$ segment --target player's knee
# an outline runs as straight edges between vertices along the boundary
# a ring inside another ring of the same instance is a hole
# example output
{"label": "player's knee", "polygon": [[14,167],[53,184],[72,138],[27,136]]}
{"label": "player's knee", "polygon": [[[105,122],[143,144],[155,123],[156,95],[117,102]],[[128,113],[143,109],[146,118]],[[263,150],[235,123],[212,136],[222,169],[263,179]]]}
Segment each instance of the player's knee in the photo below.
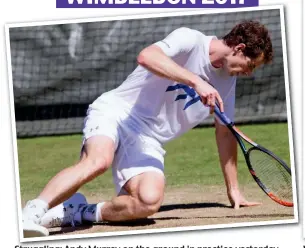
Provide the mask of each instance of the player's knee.
{"label": "player's knee", "polygon": [[84,181],[86,181],[90,180],[95,177],[102,174],[110,167],[111,163],[103,156],[98,156],[100,157],[88,157],[86,158],[81,162],[80,166],[82,166],[84,170],[84,174],[83,175]]}
{"label": "player's knee", "polygon": [[161,190],[154,189],[152,189],[148,191],[140,190],[139,195],[139,200],[143,203],[147,205],[153,205],[158,204],[161,200],[162,202],[163,196],[163,192],[159,191]]}
{"label": "player's knee", "polygon": [[162,192],[158,190],[152,190],[148,192],[144,192],[140,193],[139,198],[140,203],[141,201],[142,209],[143,213],[146,217],[158,212],[163,200],[163,192]]}

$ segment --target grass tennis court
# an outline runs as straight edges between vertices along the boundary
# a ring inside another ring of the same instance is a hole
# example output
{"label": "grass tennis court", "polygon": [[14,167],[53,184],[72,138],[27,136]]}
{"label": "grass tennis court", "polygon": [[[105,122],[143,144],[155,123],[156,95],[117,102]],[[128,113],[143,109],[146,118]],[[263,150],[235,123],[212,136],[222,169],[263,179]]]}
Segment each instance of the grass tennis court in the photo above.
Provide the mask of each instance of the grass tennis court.
{"label": "grass tennis court", "polygon": [[[177,208],[183,206],[188,208],[187,204],[191,206],[202,206],[197,204],[213,204],[209,212],[208,205],[201,205],[206,208],[204,213],[210,216],[220,216],[224,214],[219,212],[223,206],[225,212],[224,215],[228,217],[228,213],[236,215],[233,209],[228,209],[228,201],[226,197],[222,173],[220,168],[214,132],[214,128],[198,128],[192,130],[181,137],[169,143],[164,147],[167,152],[165,159],[165,172],[167,180],[167,196],[164,202],[174,210],[176,203]],[[52,176],[60,170],[75,163],[78,159],[82,136],[77,134],[72,136],[46,137],[18,140],[18,150],[22,203],[36,196]],[[255,184],[249,173],[240,151],[239,156],[239,180],[241,188],[249,200],[262,201],[264,206],[236,211],[251,218],[251,210],[265,215],[250,221],[277,219],[293,219],[293,209],[280,206],[268,199]],[[246,125],[240,126],[241,130],[255,141],[270,149],[289,164],[289,152],[288,125],[284,123],[274,124]],[[108,172],[85,186],[80,190],[92,201],[97,201],[104,197],[111,197],[115,192],[112,184],[111,169]],[[266,213],[267,205],[271,205],[270,214]],[[228,219],[221,219],[219,223],[227,223]],[[214,219],[209,217],[208,222],[213,224]],[[191,217],[196,211],[192,211],[187,216]],[[177,224],[172,220],[172,226],[183,225]],[[237,222],[244,221],[240,218],[236,218]],[[159,214],[166,214],[162,210]]]}

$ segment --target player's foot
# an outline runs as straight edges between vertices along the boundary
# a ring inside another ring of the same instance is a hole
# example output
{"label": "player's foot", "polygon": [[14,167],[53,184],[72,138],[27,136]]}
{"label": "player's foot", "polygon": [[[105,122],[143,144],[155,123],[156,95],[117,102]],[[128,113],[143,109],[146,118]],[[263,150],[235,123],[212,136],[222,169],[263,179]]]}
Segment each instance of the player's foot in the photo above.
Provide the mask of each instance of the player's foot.
{"label": "player's foot", "polygon": [[82,224],[82,212],[85,208],[87,205],[87,201],[84,195],[80,194],[81,193],[76,193],[70,198],[66,201],[49,210],[41,219],[41,220],[40,224],[45,227],[48,228],[56,227],[73,226],[78,226]]}
{"label": "player's foot", "polygon": [[24,209],[22,214],[23,216],[23,236],[24,238],[35,237],[48,236],[49,234],[48,230],[44,227],[40,225],[40,220],[47,210],[47,204],[39,199],[34,199],[36,200],[28,201]]}

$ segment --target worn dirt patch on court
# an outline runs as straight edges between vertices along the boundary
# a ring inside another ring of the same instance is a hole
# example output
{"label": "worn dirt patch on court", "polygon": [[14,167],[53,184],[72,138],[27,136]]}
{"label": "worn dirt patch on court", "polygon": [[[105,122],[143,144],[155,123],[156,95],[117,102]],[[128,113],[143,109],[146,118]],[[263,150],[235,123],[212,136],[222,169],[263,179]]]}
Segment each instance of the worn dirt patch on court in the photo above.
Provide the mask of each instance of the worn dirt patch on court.
{"label": "worn dirt patch on court", "polygon": [[[235,210],[230,207],[225,188],[220,186],[211,186],[207,187],[195,186],[189,186],[182,188],[168,188],[165,197],[163,204],[159,212],[147,219],[138,221],[122,223],[103,223],[75,228],[51,229],[50,235],[68,235],[94,233],[108,234],[119,231],[135,231],[140,230],[182,227],[195,227],[201,226],[204,228],[218,228],[214,226],[209,227],[209,225],[224,224],[229,224],[244,223],[245,226],[248,223],[254,225],[250,222],[261,222],[258,224],[264,224],[265,221],[286,220],[290,220],[294,219],[293,208],[289,208],[281,206],[269,199],[257,186],[253,185],[253,187],[241,188],[248,200],[264,203],[259,206],[248,208],[242,208]],[[88,202],[95,203],[104,200],[111,199],[111,195],[95,195],[87,196]]]}

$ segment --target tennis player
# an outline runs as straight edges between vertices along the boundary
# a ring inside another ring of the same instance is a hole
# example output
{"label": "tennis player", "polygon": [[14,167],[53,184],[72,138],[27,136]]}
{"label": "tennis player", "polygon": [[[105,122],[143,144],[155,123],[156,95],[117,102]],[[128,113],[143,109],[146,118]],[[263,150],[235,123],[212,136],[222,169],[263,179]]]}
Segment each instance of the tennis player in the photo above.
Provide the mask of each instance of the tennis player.
{"label": "tennis player", "polygon": [[[163,201],[165,184],[164,167],[164,158],[165,152],[162,145],[178,137],[200,123],[212,113],[216,102],[231,120],[234,120],[236,76],[243,75],[250,75],[254,69],[271,61],[273,56],[272,45],[268,31],[261,23],[253,21],[245,21],[235,26],[227,35],[220,39],[214,36],[207,36],[198,31],[183,27],[176,29],[164,39],[153,44],[142,50],[137,57],[138,66],[118,88],[103,94],[90,105],[85,119],[83,131],[84,136],[81,157],[78,163],[61,171],[54,177],[49,182],[37,198],[28,202],[23,210],[23,237],[44,236],[48,235],[48,230],[42,222],[44,216],[48,210],[56,206],[57,211],[53,211],[54,218],[69,217],[61,220],[61,224],[79,224],[83,221],[99,222],[104,221],[121,221],[145,218],[157,212]],[[258,205],[259,203],[246,201],[239,189],[237,175],[237,142],[225,125],[216,119],[215,123],[217,144],[228,197],[233,208],[245,207]],[[86,204],[65,206],[61,204],[76,193],[81,186],[101,175],[112,166],[113,180],[118,195],[111,200],[92,205]],[[203,136],[201,142],[206,142]]]}

